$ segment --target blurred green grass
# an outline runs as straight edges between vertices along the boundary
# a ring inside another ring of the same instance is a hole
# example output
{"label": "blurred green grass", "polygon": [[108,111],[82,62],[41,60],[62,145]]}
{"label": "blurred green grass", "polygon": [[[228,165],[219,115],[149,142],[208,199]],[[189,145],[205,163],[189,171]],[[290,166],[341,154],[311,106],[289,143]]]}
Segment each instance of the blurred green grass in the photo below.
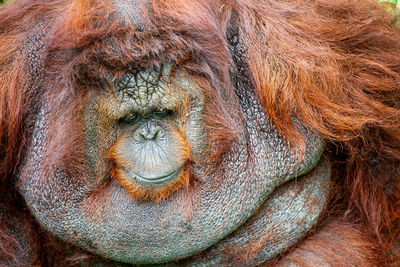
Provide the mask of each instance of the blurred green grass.
{"label": "blurred green grass", "polygon": [[398,8],[400,8],[400,1],[396,0],[388,0],[387,2],[395,3],[393,4]]}
{"label": "blurred green grass", "polygon": [[391,10],[393,10],[397,8],[398,9],[400,9],[400,1],[398,0],[380,0],[380,2],[384,3],[388,3],[389,5],[388,9]]}

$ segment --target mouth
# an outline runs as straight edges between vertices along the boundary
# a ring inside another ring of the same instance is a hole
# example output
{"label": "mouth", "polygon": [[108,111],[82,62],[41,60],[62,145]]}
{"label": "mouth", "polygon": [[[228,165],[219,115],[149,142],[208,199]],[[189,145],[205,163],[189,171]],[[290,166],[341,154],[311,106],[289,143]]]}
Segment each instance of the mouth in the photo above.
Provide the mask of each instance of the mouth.
{"label": "mouth", "polygon": [[161,184],[167,181],[169,181],[173,180],[178,177],[181,171],[181,168],[180,168],[169,174],[162,176],[148,177],[144,177],[134,173],[133,172],[129,172],[129,175],[134,179],[142,183],[153,184]]}

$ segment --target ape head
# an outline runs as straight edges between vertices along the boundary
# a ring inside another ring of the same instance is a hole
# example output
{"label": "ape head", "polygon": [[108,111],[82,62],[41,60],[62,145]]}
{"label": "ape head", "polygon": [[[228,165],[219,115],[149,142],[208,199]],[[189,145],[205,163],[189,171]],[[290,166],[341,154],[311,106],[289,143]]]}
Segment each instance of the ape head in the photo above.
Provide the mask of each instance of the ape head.
{"label": "ape head", "polygon": [[[399,123],[400,53],[400,34],[390,14],[372,0],[361,4],[345,1],[333,4],[329,2],[223,1],[69,1],[18,0],[2,7],[0,14],[0,92],[0,138],[3,149],[0,153],[1,180],[5,201],[0,207],[0,217],[4,220],[0,248],[0,264],[55,264],[77,258],[88,264],[103,263],[209,265],[239,264],[251,266],[281,259],[285,252],[287,262],[304,254],[304,259],[322,263],[331,260],[312,251],[307,254],[300,249],[320,243],[317,233],[298,246],[311,230],[320,226],[322,235],[333,231],[338,244],[354,242],[345,248],[341,260],[360,263],[378,259],[386,250],[370,245],[377,240],[389,248],[393,240],[382,238],[390,231],[398,218],[393,212],[398,194]],[[369,234],[363,238],[359,230],[366,228]],[[388,170],[384,176],[378,169],[384,167]],[[341,14],[341,5],[350,12]],[[369,180],[374,173],[377,181]],[[383,200],[383,208],[376,205]]]}

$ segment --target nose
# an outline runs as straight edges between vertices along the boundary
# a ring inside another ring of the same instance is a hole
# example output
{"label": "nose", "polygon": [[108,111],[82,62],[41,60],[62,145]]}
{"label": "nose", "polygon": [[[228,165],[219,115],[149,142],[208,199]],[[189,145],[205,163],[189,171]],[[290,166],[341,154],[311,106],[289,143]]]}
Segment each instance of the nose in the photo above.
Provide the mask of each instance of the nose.
{"label": "nose", "polygon": [[158,138],[163,136],[164,130],[159,124],[155,123],[146,123],[143,125],[138,129],[137,130],[137,135],[139,135],[139,138],[144,140],[147,141],[154,140]]}

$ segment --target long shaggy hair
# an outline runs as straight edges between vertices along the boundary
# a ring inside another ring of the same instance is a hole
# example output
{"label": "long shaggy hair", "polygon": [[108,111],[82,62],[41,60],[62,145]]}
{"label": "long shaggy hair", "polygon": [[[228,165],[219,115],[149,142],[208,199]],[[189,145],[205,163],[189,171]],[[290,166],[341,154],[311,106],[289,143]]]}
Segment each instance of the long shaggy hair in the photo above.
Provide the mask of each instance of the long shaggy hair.
{"label": "long shaggy hair", "polygon": [[[51,264],[64,261],[69,258],[82,259],[83,255],[66,249],[59,251],[56,241],[42,232],[31,217],[15,188],[15,175],[31,133],[33,123],[31,114],[36,113],[43,95],[48,95],[60,103],[72,95],[80,95],[79,88],[93,86],[85,83],[88,76],[101,79],[132,62],[139,62],[143,68],[170,60],[195,74],[208,80],[211,88],[224,88],[220,90],[209,89],[214,108],[213,114],[209,114],[215,141],[229,139],[235,134],[235,114],[221,103],[235,98],[231,74],[235,72],[235,64],[227,36],[232,20],[236,24],[243,43],[246,70],[268,114],[283,135],[294,144],[302,146],[303,142],[293,122],[293,115],[325,138],[328,152],[334,165],[334,192],[325,218],[327,230],[310,236],[300,247],[299,252],[289,252],[286,262],[312,265],[312,261],[302,261],[300,257],[320,257],[324,259],[313,263],[330,263],[335,266],[345,266],[349,256],[364,255],[370,264],[395,264],[399,262],[400,200],[400,38],[399,17],[386,11],[386,7],[374,0],[312,0],[308,1],[240,0],[231,1],[217,0],[161,0],[152,2],[151,13],[142,12],[146,22],[139,31],[128,19],[116,13],[110,1],[21,0],[0,7],[0,191],[3,196],[0,205],[0,262],[13,262],[18,265]],[[353,244],[350,250],[335,253],[335,249],[345,243]],[[331,223],[334,217],[340,217],[342,223]],[[340,231],[349,234],[344,237],[333,235]]]}

